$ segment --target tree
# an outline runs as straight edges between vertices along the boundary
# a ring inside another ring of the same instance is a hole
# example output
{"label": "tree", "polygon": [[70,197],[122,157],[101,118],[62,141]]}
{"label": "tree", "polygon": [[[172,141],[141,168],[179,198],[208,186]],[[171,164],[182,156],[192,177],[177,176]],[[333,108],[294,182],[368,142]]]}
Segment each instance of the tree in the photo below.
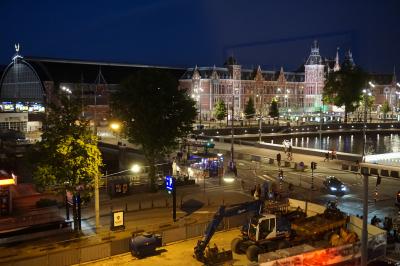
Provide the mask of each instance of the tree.
{"label": "tree", "polygon": [[186,137],[188,133],[192,131],[192,126],[197,115],[197,111],[195,107],[195,102],[188,96],[187,91],[178,88],[178,80],[166,71],[151,69],[145,69],[137,72],[122,82],[120,88],[112,97],[112,108],[116,116],[125,123],[124,129],[129,141],[140,145],[149,167],[149,171],[150,185],[152,190],[156,189],[155,165],[157,161],[164,159],[165,155],[170,153],[178,144],[178,138]]}
{"label": "tree", "polygon": [[387,113],[391,112],[390,111],[390,107],[388,101],[385,101],[383,105],[382,106],[381,110],[383,114],[384,118],[384,121],[386,121]]}
{"label": "tree", "polygon": [[253,98],[251,97],[250,97],[245,107],[244,113],[247,120],[248,119],[254,118],[255,114],[255,110]]}
{"label": "tree", "polygon": [[[100,168],[102,165],[102,157],[97,145],[97,137],[93,135],[90,130],[88,122],[80,118],[80,108],[79,104],[69,100],[65,97],[61,97],[60,104],[49,106],[47,116],[44,122],[44,129],[41,142],[34,145],[32,153],[36,167],[33,173],[34,181],[38,187],[46,188],[50,187],[64,196],[66,192],[70,192],[73,196],[74,207],[78,204],[79,211],[81,203],[89,200],[92,195],[95,183],[95,179],[101,176]],[[76,208],[73,208],[74,223],[76,232],[80,227],[80,214],[76,212]]]}
{"label": "tree", "polygon": [[372,113],[371,115],[372,109],[373,104],[374,106],[375,101],[375,97],[371,95],[371,96],[364,94],[362,96],[362,100],[359,105],[360,107],[359,112],[365,113],[365,105],[366,103],[367,111],[369,110],[370,116],[370,120],[372,120]]}
{"label": "tree", "polygon": [[323,91],[323,99],[324,103],[333,104],[339,107],[343,106],[345,107],[344,122],[347,123],[348,112],[354,112],[358,107],[361,99],[362,90],[365,86],[368,79],[367,75],[361,68],[350,65],[344,65],[339,71],[331,73],[328,75]]}
{"label": "tree", "polygon": [[274,117],[272,118],[278,117],[278,121],[279,119],[279,113],[278,102],[276,98],[273,98],[271,102],[269,114],[269,116]]}
{"label": "tree", "polygon": [[227,109],[225,104],[223,100],[221,99],[219,99],[215,105],[214,108],[214,115],[217,120],[221,123],[221,119],[222,120],[226,117],[227,113]]}

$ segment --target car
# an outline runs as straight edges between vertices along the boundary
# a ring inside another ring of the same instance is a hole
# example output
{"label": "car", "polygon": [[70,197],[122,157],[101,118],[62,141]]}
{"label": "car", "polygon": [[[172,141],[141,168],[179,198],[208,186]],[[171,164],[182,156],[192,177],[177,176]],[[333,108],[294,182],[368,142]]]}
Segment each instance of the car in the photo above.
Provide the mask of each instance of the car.
{"label": "car", "polygon": [[344,183],[334,176],[328,176],[323,182],[324,189],[329,193],[338,195],[339,194],[345,194],[348,190],[348,189]]}

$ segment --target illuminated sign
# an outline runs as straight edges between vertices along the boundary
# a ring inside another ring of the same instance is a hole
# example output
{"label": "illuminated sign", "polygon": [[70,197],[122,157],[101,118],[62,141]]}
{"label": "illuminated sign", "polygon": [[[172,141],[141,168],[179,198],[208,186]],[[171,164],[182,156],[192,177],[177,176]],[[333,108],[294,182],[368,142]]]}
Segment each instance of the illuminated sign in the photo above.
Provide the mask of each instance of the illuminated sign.
{"label": "illuminated sign", "polygon": [[173,177],[168,175],[166,177],[166,187],[167,191],[172,192],[174,188],[174,186]]}
{"label": "illuminated sign", "polygon": [[11,174],[12,178],[4,178],[0,179],[0,188],[1,186],[16,185],[17,183],[17,175],[16,177],[13,173],[12,176]]}
{"label": "illuminated sign", "polygon": [[124,223],[124,211],[114,211],[112,214],[112,222],[110,228],[112,230],[124,229],[125,228]]}

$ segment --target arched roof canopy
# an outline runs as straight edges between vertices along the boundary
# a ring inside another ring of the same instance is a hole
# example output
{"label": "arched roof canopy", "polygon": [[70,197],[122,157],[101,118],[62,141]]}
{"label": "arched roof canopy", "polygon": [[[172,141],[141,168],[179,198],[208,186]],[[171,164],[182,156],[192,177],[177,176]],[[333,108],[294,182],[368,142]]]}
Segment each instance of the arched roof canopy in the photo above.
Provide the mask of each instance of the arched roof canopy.
{"label": "arched roof canopy", "polygon": [[15,102],[30,102],[45,103],[45,92],[44,87],[38,75],[33,67],[20,56],[16,55],[11,63],[7,67],[4,71],[0,83],[0,102],[8,101]]}

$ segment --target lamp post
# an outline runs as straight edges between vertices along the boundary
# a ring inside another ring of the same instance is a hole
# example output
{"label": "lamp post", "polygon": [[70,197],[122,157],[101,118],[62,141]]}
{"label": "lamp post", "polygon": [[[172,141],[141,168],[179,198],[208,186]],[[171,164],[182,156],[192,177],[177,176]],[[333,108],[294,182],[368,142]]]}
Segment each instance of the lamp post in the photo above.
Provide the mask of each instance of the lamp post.
{"label": "lamp post", "polygon": [[[96,175],[95,182],[95,226],[97,231],[100,227],[100,220],[99,201],[99,177],[97,176]],[[129,169],[123,170],[118,172],[102,176],[100,178],[105,178],[107,179],[108,177],[123,173],[129,171],[130,171],[134,173],[138,173],[141,169],[141,167],[139,165],[135,164]]]}
{"label": "lamp post", "polygon": [[[365,162],[366,148],[366,129],[367,117],[368,105],[368,98],[373,95],[372,94],[371,89],[363,89],[364,106],[363,133],[363,146],[362,161]],[[374,88],[376,86],[370,81],[369,83],[370,87]]]}
{"label": "lamp post", "polygon": [[199,112],[199,121],[200,127],[202,123],[201,104],[201,93],[203,90],[204,89],[200,88],[195,87],[194,89],[194,93],[192,94],[192,98],[196,100],[198,104]]}
{"label": "lamp post", "polygon": [[324,103],[322,98],[321,100],[320,115],[320,119],[319,134],[320,149],[322,150],[322,131],[323,117],[323,113]]}
{"label": "lamp post", "polygon": [[368,215],[368,179],[369,171],[368,167],[363,167],[361,164],[361,173],[363,176],[363,213],[362,226],[361,247],[361,265],[363,266],[367,266],[368,260],[368,221],[367,223]]}
{"label": "lamp post", "polygon": [[119,131],[121,127],[120,123],[116,122],[114,122],[110,124],[110,128],[113,130],[116,135],[117,143],[118,146],[119,142]]}
{"label": "lamp post", "polygon": [[61,90],[66,93],[68,100],[70,100],[70,96],[72,93],[72,92],[68,87],[64,86],[63,87],[62,85]]}
{"label": "lamp post", "polygon": [[235,99],[233,91],[232,92],[232,103],[231,108],[232,112],[231,119],[231,166],[233,169],[234,161],[234,103]]}

